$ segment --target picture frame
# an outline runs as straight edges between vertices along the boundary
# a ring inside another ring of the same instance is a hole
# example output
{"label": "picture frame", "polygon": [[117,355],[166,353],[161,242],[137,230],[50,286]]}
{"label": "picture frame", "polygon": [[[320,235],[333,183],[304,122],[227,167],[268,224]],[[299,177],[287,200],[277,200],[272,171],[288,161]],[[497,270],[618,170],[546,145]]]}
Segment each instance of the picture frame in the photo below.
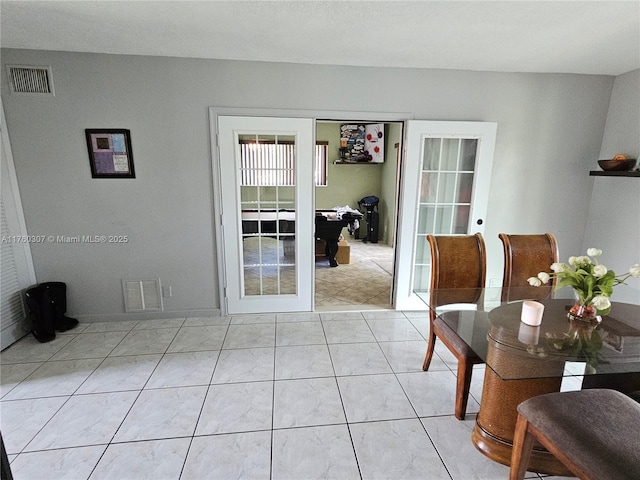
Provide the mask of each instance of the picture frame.
{"label": "picture frame", "polygon": [[92,178],[135,178],[135,174],[132,151],[130,130],[126,129],[85,129],[86,138],[92,176]]}

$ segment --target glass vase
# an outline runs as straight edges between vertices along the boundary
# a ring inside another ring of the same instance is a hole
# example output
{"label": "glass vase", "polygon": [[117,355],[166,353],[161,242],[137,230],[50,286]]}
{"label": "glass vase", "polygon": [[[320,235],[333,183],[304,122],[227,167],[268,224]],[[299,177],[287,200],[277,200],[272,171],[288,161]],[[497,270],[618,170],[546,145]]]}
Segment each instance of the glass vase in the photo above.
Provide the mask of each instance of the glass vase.
{"label": "glass vase", "polygon": [[577,301],[569,311],[568,316],[569,320],[573,322],[583,322],[583,323],[595,326],[601,322],[601,317],[597,315],[597,311],[595,307],[591,305],[584,305]]}

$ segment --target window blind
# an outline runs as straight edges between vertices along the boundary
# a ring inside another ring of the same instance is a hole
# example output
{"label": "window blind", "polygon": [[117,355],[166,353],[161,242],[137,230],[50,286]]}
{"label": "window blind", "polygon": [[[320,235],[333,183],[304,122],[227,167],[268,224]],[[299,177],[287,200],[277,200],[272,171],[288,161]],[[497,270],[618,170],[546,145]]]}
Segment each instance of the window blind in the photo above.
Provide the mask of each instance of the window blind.
{"label": "window blind", "polygon": [[[240,149],[241,163],[240,172],[241,186],[295,186],[295,173],[296,145],[292,142],[249,141],[240,140]],[[315,166],[314,170],[315,182],[317,186],[327,186],[327,160],[328,142],[317,142],[315,148]]]}

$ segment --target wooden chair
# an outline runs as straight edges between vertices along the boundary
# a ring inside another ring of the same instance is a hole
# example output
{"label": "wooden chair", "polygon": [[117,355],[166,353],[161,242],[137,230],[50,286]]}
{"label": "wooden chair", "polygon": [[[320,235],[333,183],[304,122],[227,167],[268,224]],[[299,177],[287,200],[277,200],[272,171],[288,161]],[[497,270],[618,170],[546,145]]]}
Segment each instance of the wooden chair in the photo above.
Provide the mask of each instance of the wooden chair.
{"label": "wooden chair", "polygon": [[572,472],[582,480],[627,480],[640,478],[640,450],[638,443],[640,428],[640,404],[622,393],[607,388],[551,393],[530,398],[519,404],[510,470],[510,480],[523,480],[532,449],[536,440],[551,453]]}
{"label": "wooden chair", "polygon": [[513,235],[500,233],[499,237],[503,244],[504,250],[504,263],[503,288],[501,298],[503,302],[527,299],[542,300],[552,295],[555,279],[551,280],[546,286],[536,287],[530,286],[527,281],[528,277],[536,277],[540,271],[550,272],[550,267],[552,263],[558,262],[558,248],[556,240],[553,234]]}
{"label": "wooden chair", "polygon": [[427,240],[430,246],[431,258],[431,274],[429,300],[430,310],[430,332],[427,351],[423,365],[423,371],[428,370],[434,351],[437,336],[453,354],[458,361],[455,409],[455,417],[464,421],[473,369],[473,364],[483,364],[483,360],[462,340],[458,334],[436,315],[435,310],[439,306],[464,303],[476,304],[481,300],[486,277],[486,251],[483,236],[479,234],[464,236],[441,236],[427,235]]}

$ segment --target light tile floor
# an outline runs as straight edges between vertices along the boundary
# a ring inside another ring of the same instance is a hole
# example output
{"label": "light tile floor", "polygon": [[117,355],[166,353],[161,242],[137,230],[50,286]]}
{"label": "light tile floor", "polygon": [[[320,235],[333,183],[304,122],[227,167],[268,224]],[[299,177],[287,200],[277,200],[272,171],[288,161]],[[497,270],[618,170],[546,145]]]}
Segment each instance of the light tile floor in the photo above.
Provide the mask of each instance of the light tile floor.
{"label": "light tile floor", "polygon": [[29,335],[1,353],[0,425],[15,480],[96,479],[136,480],[141,479],[361,479],[499,480],[508,478],[508,469],[482,456],[469,440],[481,396],[483,367],[474,372],[468,419],[461,422],[454,418],[455,358],[439,343],[429,372],[420,371],[429,321],[421,312],[367,311],[243,316],[84,324],[44,345]]}

